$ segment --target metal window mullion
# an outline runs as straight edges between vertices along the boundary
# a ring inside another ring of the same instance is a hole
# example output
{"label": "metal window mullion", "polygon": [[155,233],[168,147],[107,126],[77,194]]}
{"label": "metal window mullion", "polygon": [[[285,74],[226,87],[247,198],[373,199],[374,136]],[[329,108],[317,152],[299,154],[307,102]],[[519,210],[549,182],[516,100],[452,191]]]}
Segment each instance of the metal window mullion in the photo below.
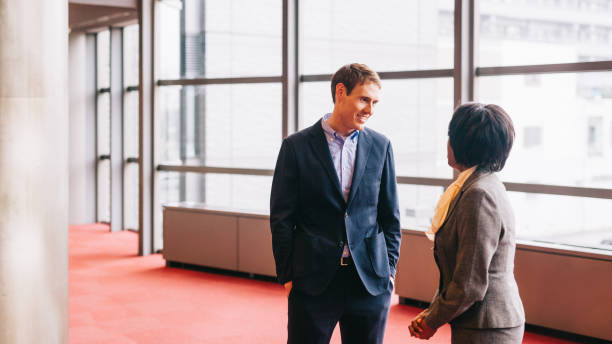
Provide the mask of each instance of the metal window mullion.
{"label": "metal window mullion", "polygon": [[396,178],[398,184],[404,184],[422,186],[437,186],[445,188],[453,182],[453,179],[441,178],[416,177],[404,176],[397,176]]}
{"label": "metal window mullion", "polygon": [[[377,72],[382,80],[413,79],[436,78],[453,77],[453,69],[431,69],[429,70],[417,70],[395,71],[385,71]],[[333,74],[312,74],[310,75],[299,75],[299,82],[313,82],[330,81]]]}
{"label": "metal window mullion", "polygon": [[598,188],[580,187],[553,185],[504,182],[505,186],[508,191],[529,193],[544,194],[578,197],[596,198],[605,199],[612,199],[612,189]]}
{"label": "metal window mullion", "polygon": [[175,172],[179,172],[183,173],[187,172],[202,173],[227,174],[245,175],[249,175],[272,176],[275,170],[269,169],[260,169],[242,168],[220,167],[203,166],[185,165],[169,165],[161,164],[157,166],[157,171]]}
{"label": "metal window mullion", "polygon": [[[503,182],[508,191],[538,194],[544,194],[574,197],[579,197],[605,199],[612,199],[612,189],[598,188],[578,187],[554,185]],[[416,177],[397,176],[397,180],[398,184],[420,185],[427,186],[436,186],[447,187],[452,181],[451,179]]]}
{"label": "metal window mullion", "polygon": [[576,72],[601,72],[612,71],[612,61],[599,61],[595,62],[586,62],[568,63],[550,64],[528,65],[505,66],[485,67],[478,67],[475,71],[476,76],[497,76],[510,75],[533,74],[575,73]]}
{"label": "metal window mullion", "polygon": [[474,0],[455,0],[454,21],[454,67],[453,71],[454,83],[454,107],[469,101],[473,101],[474,97],[474,43],[475,39],[474,34],[474,27],[475,7]]}
{"label": "metal window mullion", "polygon": [[[600,188],[579,187],[555,185],[538,184],[503,182],[508,191],[541,194],[546,194],[573,197],[580,197],[606,199],[612,199],[612,189]],[[427,186],[436,186],[447,187],[452,181],[452,179],[417,177],[399,176],[397,178],[398,184],[422,185]]]}
{"label": "metal window mullion", "polygon": [[299,56],[298,47],[298,5],[297,0],[283,0],[282,21],[282,94],[282,138],[286,137],[290,134],[297,131],[298,127],[298,90],[299,86],[298,67],[298,60]]}
{"label": "metal window mullion", "polygon": [[139,246],[138,251],[140,255],[147,255],[153,252],[154,204],[155,191],[154,174],[154,143],[153,139],[154,133],[153,121],[154,99],[154,10],[154,1],[140,0],[138,13],[139,37],[139,155],[140,162],[139,167]]}
{"label": "metal window mullion", "polygon": [[[504,182],[508,191],[519,192],[543,194],[551,194],[567,196],[586,197],[608,199],[612,199],[612,189],[579,187],[552,185]],[[235,168],[229,167],[198,166],[162,164],[157,166],[157,171],[187,172],[249,175],[271,176],[275,170],[269,169]],[[452,183],[453,179],[403,176],[397,176],[397,180],[398,184],[404,184],[426,186],[435,186],[446,187]]]}
{"label": "metal window mullion", "polygon": [[262,76],[260,77],[242,77],[220,78],[196,78],[174,79],[170,79],[158,80],[157,83],[158,86],[172,86],[177,85],[181,86],[196,85],[231,84],[238,84],[261,83],[279,83],[283,82],[283,76]]}

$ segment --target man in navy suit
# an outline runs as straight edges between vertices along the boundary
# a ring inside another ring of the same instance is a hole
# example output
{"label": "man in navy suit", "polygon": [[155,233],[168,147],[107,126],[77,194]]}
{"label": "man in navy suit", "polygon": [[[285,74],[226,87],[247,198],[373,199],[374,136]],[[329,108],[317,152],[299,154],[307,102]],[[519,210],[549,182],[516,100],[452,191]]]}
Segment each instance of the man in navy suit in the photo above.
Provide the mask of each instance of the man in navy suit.
{"label": "man in navy suit", "polygon": [[270,220],[277,276],[288,292],[288,343],[328,343],[338,321],[343,343],[382,343],[399,252],[401,236],[393,155],[390,141],[382,135],[364,126],[378,101],[381,86],[379,76],[364,64],[350,64],[340,68],[333,76],[331,88],[334,105],[333,112],[324,116],[313,125],[288,137],[283,141],[276,165],[271,194]]}

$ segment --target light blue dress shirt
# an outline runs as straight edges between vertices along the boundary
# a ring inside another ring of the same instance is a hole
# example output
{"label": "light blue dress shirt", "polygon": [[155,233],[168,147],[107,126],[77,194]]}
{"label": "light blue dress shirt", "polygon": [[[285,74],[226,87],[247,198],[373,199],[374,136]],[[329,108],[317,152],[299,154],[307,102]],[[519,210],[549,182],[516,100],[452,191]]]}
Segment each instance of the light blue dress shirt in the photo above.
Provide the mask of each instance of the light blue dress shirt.
{"label": "light blue dress shirt", "polygon": [[347,136],[343,136],[331,128],[327,122],[327,119],[331,116],[330,112],[323,117],[321,122],[327,141],[335,169],[339,179],[343,195],[345,201],[348,201],[355,164],[356,154],[359,132],[358,130],[353,131]]}
{"label": "light blue dress shirt", "polygon": [[[339,180],[344,199],[347,203],[352,183],[352,179],[355,165],[357,147],[359,134],[358,130],[351,132],[348,136],[344,136],[332,129],[327,122],[332,113],[325,114],[321,121],[322,128],[325,134],[332,159]],[[347,257],[350,255],[348,245],[345,243],[342,256]]]}

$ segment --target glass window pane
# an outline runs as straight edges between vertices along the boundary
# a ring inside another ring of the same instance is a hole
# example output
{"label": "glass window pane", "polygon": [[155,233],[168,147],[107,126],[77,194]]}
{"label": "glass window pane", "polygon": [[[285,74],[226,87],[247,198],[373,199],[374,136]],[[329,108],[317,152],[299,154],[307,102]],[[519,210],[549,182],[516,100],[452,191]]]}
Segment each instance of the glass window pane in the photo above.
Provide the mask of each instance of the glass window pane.
{"label": "glass window pane", "polygon": [[[394,151],[397,175],[424,177],[452,178],[452,169],[447,165],[446,154],[447,130],[453,110],[452,102],[453,96],[453,84],[451,78],[433,78],[431,79],[383,80],[383,87],[380,94],[380,101],[367,126],[387,136],[391,141]],[[325,114],[333,110],[330,86],[330,82],[308,82],[302,84],[302,92],[300,128],[304,128],[313,124]]]}
{"label": "glass window pane", "polygon": [[182,2],[174,1],[160,3],[160,29],[158,38],[161,45],[159,51],[162,69],[161,79],[232,77],[280,75],[282,66],[282,0],[263,0],[255,2],[247,0],[183,0]]}
{"label": "glass window pane", "polygon": [[596,0],[564,1],[508,1],[487,0],[479,2],[480,13],[479,41],[479,64],[483,66],[563,63],[591,61],[612,60],[612,2]]}
{"label": "glass window pane", "polygon": [[333,111],[333,103],[329,81],[323,82],[307,82],[301,83],[300,90],[300,99],[299,104],[300,108],[299,117],[299,129],[303,129],[312,125],[321,119],[324,114],[329,113]]}
{"label": "glass window pane", "polygon": [[181,18],[182,0],[175,0],[173,1],[158,1],[156,9],[158,21],[157,30],[155,30],[156,42],[160,42],[156,46],[156,57],[160,61],[157,65],[159,69],[159,75],[161,79],[175,79],[180,76],[181,64],[180,60],[181,54]]}
{"label": "glass window pane", "polygon": [[97,33],[96,38],[96,43],[97,83],[97,89],[110,87],[110,32],[107,30]]}
{"label": "glass window pane", "polygon": [[[162,172],[158,174],[159,180],[159,195],[160,205],[176,202],[188,202],[215,207],[228,208],[234,211],[269,213],[269,204],[272,176],[252,176],[244,175],[210,174],[168,172]],[[156,250],[163,247],[162,231],[158,230],[155,234],[155,240]],[[157,211],[161,214],[161,206]]]}
{"label": "glass window pane", "polygon": [[156,114],[156,139],[159,157],[156,161],[167,162],[181,162],[181,94],[182,86],[164,86],[158,88],[157,100],[160,104]]}
{"label": "glass window pane", "polygon": [[110,223],[111,217],[110,189],[111,185],[110,160],[98,160],[97,165],[97,221]]}
{"label": "glass window pane", "polygon": [[123,27],[123,48],[124,58],[123,62],[124,74],[124,87],[131,86],[137,86],[139,82],[139,28],[138,24]]}
{"label": "glass window pane", "polygon": [[124,136],[123,140],[124,146],[124,157],[138,157],[139,124],[139,93],[135,91],[124,92],[124,119],[123,117],[124,125],[123,130]]}
{"label": "glass window pane", "polygon": [[280,148],[282,128],[281,85],[274,83],[266,84],[246,84],[170,87],[160,87],[159,137],[161,160],[165,162],[225,167],[260,168],[274,168],[277,155]]}
{"label": "glass window pane", "polygon": [[128,163],[125,165],[124,176],[124,215],[124,225],[125,229],[137,230],[139,227],[139,206],[138,202],[139,196],[139,192],[138,188],[139,184],[139,178],[138,163]]}
{"label": "glass window pane", "polygon": [[99,93],[97,96],[97,110],[96,114],[97,120],[97,152],[98,156],[102,155],[106,155],[110,154],[110,135],[111,137],[110,128],[110,93]]}
{"label": "glass window pane", "polygon": [[398,0],[380,1],[375,4],[367,0],[352,1],[326,0],[309,0],[301,3],[301,28],[303,68],[302,74],[320,74],[333,73],[342,65],[354,62],[364,63],[378,71],[388,71],[445,68],[453,68],[454,9],[454,0],[422,0],[408,1]]}
{"label": "glass window pane", "polygon": [[421,230],[427,230],[431,224],[435,207],[440,197],[445,189],[441,187],[403,184],[398,184],[398,194],[400,209],[401,228]]}
{"label": "glass window pane", "polygon": [[256,176],[220,174],[206,174],[206,205],[219,206],[241,209],[246,211],[251,210],[269,213],[270,193],[272,180],[272,176]]}
{"label": "glass window pane", "polygon": [[578,197],[512,192],[508,192],[516,215],[517,237],[519,239],[571,245],[583,247],[612,250],[612,225],[610,221],[609,212],[612,207],[612,200]]}
{"label": "glass window pane", "polygon": [[216,207],[226,207],[238,210],[248,210],[262,212],[269,212],[269,205],[272,176],[257,176],[241,175],[180,172],[160,172],[160,200],[161,204],[172,202],[186,202],[199,203]]}
{"label": "glass window pane", "polygon": [[612,131],[612,73],[574,73],[488,77],[479,78],[479,101],[498,104],[505,109],[513,120],[516,134],[513,150],[501,175],[505,181],[585,187],[612,188]]}

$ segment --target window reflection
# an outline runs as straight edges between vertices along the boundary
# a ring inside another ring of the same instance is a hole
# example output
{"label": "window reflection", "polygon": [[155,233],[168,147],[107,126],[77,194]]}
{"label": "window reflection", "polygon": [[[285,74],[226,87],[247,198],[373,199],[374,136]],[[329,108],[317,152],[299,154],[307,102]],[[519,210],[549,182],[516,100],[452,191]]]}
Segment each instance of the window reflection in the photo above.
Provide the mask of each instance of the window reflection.
{"label": "window reflection", "polygon": [[276,0],[184,0],[161,2],[159,7],[160,29],[157,34],[162,46],[159,50],[161,74],[162,79],[235,77],[273,75],[281,75],[282,58],[281,54],[282,44],[282,0]]}
{"label": "window reflection", "polygon": [[481,66],[564,63],[610,60],[612,56],[612,0],[558,1],[517,0],[513,1],[486,0],[479,2],[479,44],[480,48],[479,60]]}
{"label": "window reflection", "polygon": [[[536,85],[526,82],[527,78],[523,75],[488,77],[479,78],[479,101],[501,105],[513,119],[516,131],[517,141],[501,175],[505,181],[528,183],[601,188],[612,188],[612,146],[604,144],[609,133],[605,132],[612,124],[612,97],[602,97],[597,90],[612,87],[612,73],[565,73],[539,75],[539,81]],[[592,92],[585,92],[587,88]]]}
{"label": "window reflection", "polygon": [[378,71],[389,71],[446,68],[453,68],[453,26],[454,0],[433,0],[404,1],[400,0],[372,2],[367,0],[351,1],[349,7],[345,1],[331,0],[312,0],[301,3],[301,28],[303,68],[302,74],[321,74],[332,73],[342,65],[354,62],[364,63]]}

